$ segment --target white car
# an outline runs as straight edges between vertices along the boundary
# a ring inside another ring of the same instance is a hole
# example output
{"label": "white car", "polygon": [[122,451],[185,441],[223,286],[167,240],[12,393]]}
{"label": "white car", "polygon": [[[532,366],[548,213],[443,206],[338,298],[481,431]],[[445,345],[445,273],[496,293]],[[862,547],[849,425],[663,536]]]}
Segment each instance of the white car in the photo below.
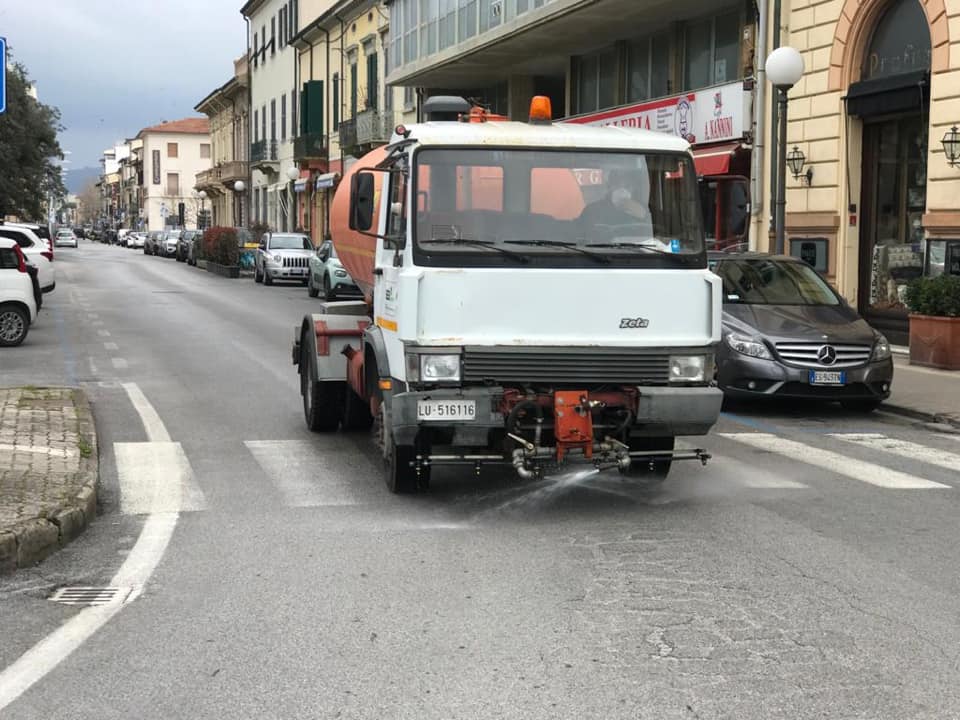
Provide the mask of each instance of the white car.
{"label": "white car", "polygon": [[53,253],[46,241],[39,237],[31,230],[21,226],[15,226],[3,223],[0,227],[0,238],[5,238],[16,241],[24,255],[38,268],[38,279],[42,292],[46,293],[54,290],[56,284],[55,279],[55,271],[52,263],[53,259]]}
{"label": "white car", "polygon": [[126,248],[143,250],[146,238],[146,233],[138,232],[132,232],[127,237]]}
{"label": "white car", "polygon": [[78,246],[78,239],[72,230],[63,229],[57,231],[54,241],[55,246],[59,247],[63,246],[77,248]]}
{"label": "white car", "polygon": [[33,284],[27,269],[23,254],[16,241],[6,238],[0,237],[0,346],[16,346],[23,342],[27,335],[30,325],[36,320],[37,312]]}

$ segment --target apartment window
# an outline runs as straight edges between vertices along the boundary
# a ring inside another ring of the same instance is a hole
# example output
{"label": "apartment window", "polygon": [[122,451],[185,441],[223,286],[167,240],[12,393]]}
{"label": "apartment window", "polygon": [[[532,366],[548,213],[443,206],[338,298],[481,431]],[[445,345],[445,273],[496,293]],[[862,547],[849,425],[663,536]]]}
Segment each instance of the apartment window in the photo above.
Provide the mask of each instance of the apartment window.
{"label": "apartment window", "polygon": [[176,197],[180,195],[179,178],[179,173],[167,173],[166,179],[167,179],[166,195]]}
{"label": "apartment window", "polygon": [[265,61],[266,55],[266,25],[264,24],[261,28],[261,52]]}
{"label": "apartment window", "polygon": [[437,48],[437,28],[441,0],[419,0],[419,46],[423,54],[431,54],[436,52]]}
{"label": "apartment window", "polygon": [[271,33],[270,40],[271,56],[275,55],[276,51],[276,15],[271,18]]}
{"label": "apartment window", "polygon": [[211,159],[211,144],[207,143],[200,143],[200,159]]}
{"label": "apartment window", "polygon": [[740,77],[739,58],[740,20],[739,11],[735,10],[717,16],[688,24],[684,31],[684,88],[690,91],[715,84],[725,83]]}
{"label": "apartment window", "polygon": [[[388,77],[390,70],[390,55],[389,51],[390,43],[389,31],[382,33],[381,39],[381,43],[384,50],[384,77]],[[384,89],[384,95],[383,108],[386,113],[391,113],[393,109],[393,99],[394,89],[385,84]]]}
{"label": "apartment window", "polygon": [[255,31],[253,34],[253,66],[256,67],[258,66],[259,40],[259,35]]}
{"label": "apartment window", "polygon": [[253,117],[253,127],[254,143],[258,142],[260,138],[259,129],[259,111],[255,109]]}
{"label": "apartment window", "polygon": [[266,126],[267,114],[266,109],[266,105],[263,105],[261,109],[261,140],[266,140],[267,138]]}
{"label": "apartment window", "polygon": [[280,97],[281,103],[280,136],[281,141],[285,141],[287,134],[287,97],[285,93]]}
{"label": "apartment window", "polygon": [[167,145],[167,158],[178,158],[178,143],[174,142],[168,142]]}
{"label": "apartment window", "polygon": [[279,42],[281,48],[285,47],[287,39],[287,35],[289,27],[288,22],[288,7],[282,7],[279,12],[280,38]]}
{"label": "apartment window", "polygon": [[375,49],[375,45],[371,42],[366,50],[368,50],[366,58],[367,108],[375,110],[378,109],[379,81],[378,54]]}
{"label": "apartment window", "polygon": [[637,102],[670,94],[670,38],[664,33],[639,40],[630,44],[627,49],[626,84],[626,102]]}
{"label": "apartment window", "polygon": [[355,118],[357,114],[358,102],[358,67],[356,59],[355,57],[350,64],[350,103],[351,117]]}
{"label": "apartment window", "polygon": [[407,111],[411,110],[415,108],[415,88],[411,87],[403,87],[404,95],[404,110]]}
{"label": "apartment window", "polygon": [[404,62],[408,63],[413,61],[418,57],[417,50],[418,46],[417,37],[418,30],[417,15],[417,3],[412,0],[408,0],[404,5],[406,12],[405,22],[403,23],[406,33],[404,40]]}
{"label": "apartment window", "polygon": [[332,76],[332,123],[331,127],[333,131],[338,130],[340,117],[340,77],[338,73]]}
{"label": "apartment window", "polygon": [[458,31],[458,37],[460,41],[467,39],[475,35],[477,31],[477,0],[458,0],[459,4],[458,20],[459,26]]}
{"label": "apartment window", "polygon": [[403,10],[400,2],[393,2],[390,6],[390,27],[394,33],[391,39],[391,44],[390,51],[392,54],[392,67],[398,67],[404,63],[403,48],[403,31],[402,26]]}
{"label": "apartment window", "polygon": [[296,90],[292,90],[290,94],[291,120],[290,129],[291,138],[297,135],[297,111]]}
{"label": "apartment window", "polygon": [[614,106],[618,103],[618,65],[616,48],[610,48],[601,52],[579,57],[576,62],[576,113],[583,113]]}
{"label": "apartment window", "polygon": [[270,137],[271,141],[275,142],[277,138],[277,129],[276,122],[277,118],[276,107],[276,100],[272,99],[270,103]]}
{"label": "apartment window", "polygon": [[290,0],[291,32],[291,36],[296,35],[299,31],[299,15],[298,0]]}

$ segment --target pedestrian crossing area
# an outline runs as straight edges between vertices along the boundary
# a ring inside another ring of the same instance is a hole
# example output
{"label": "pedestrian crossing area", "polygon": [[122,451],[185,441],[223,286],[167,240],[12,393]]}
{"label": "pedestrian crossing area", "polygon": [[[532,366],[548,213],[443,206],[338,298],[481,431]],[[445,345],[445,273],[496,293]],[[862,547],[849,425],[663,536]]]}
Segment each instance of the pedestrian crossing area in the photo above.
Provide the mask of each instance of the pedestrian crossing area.
{"label": "pedestrian crossing area", "polygon": [[[911,440],[874,432],[800,432],[779,434],[753,431],[716,433],[702,440],[714,458],[705,469],[694,463],[676,463],[665,488],[672,483],[704,483],[722,491],[811,491],[828,493],[856,487],[880,491],[922,491],[949,492],[960,487],[960,435],[914,433]],[[381,481],[379,464],[365,440],[338,436],[319,436],[307,439],[287,440],[252,439],[238,442],[238,452],[246,453],[253,467],[249,481],[264,484],[256,492],[266,507],[307,508],[341,508],[380,504],[402,506],[403,500],[390,496]],[[211,509],[201,478],[196,477],[184,448],[177,442],[117,443],[114,447],[120,487],[120,511],[125,514],[147,514],[159,512],[195,512]],[[473,489],[478,503],[489,488],[468,470],[458,471],[464,485],[455,502],[468,502]],[[443,470],[455,479],[457,470]]]}

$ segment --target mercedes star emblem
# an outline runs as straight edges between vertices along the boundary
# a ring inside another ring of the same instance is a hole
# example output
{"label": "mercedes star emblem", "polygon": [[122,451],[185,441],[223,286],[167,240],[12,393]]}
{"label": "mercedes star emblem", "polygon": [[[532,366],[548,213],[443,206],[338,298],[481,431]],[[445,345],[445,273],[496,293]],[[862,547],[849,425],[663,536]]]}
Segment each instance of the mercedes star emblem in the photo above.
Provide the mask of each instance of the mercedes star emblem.
{"label": "mercedes star emblem", "polygon": [[835,348],[830,345],[824,345],[819,350],[817,354],[817,358],[822,365],[833,365],[837,359],[837,353]]}

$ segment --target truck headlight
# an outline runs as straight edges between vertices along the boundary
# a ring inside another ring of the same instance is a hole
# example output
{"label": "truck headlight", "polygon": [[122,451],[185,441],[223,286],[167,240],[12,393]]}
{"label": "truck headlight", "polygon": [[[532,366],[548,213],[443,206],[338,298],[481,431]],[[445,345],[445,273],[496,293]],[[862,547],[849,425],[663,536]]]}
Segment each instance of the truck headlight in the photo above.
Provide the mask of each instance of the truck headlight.
{"label": "truck headlight", "polygon": [[420,382],[455,381],[459,381],[461,376],[460,367],[460,354],[425,354],[420,356]]}
{"label": "truck headlight", "polygon": [[872,361],[882,361],[890,358],[892,354],[890,345],[887,339],[883,334],[877,333],[875,342],[871,358]]}
{"label": "truck headlight", "polygon": [[707,376],[708,356],[700,355],[675,355],[669,357],[669,378],[670,382],[704,382]]}
{"label": "truck headlight", "polygon": [[752,357],[761,359],[772,360],[772,356],[763,342],[757,338],[733,333],[727,333],[724,338],[728,346],[736,352]]}

